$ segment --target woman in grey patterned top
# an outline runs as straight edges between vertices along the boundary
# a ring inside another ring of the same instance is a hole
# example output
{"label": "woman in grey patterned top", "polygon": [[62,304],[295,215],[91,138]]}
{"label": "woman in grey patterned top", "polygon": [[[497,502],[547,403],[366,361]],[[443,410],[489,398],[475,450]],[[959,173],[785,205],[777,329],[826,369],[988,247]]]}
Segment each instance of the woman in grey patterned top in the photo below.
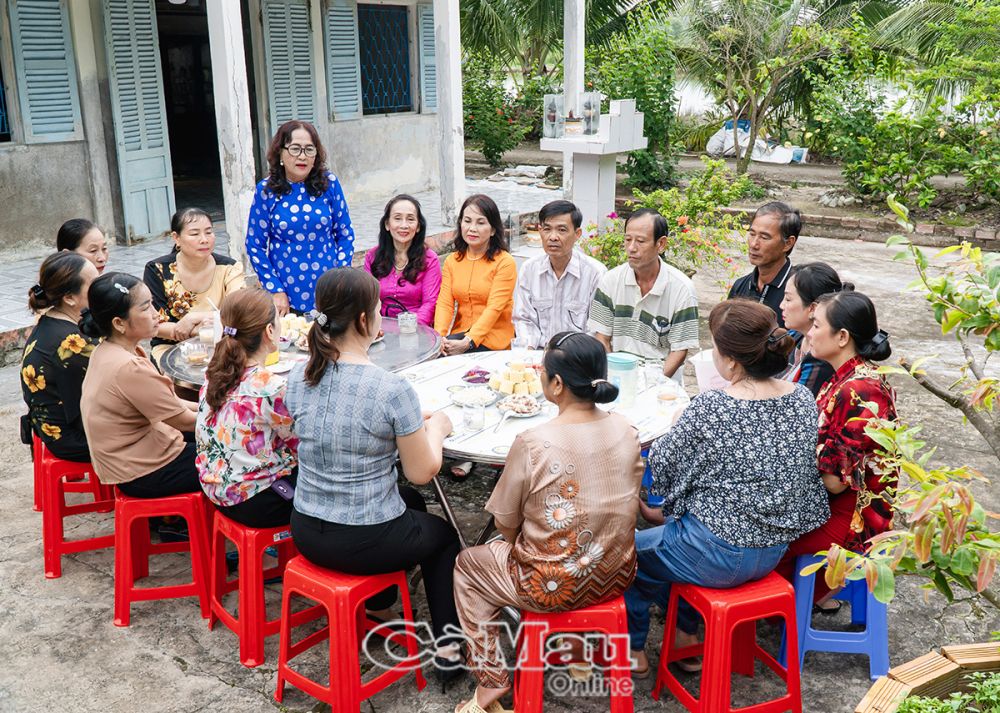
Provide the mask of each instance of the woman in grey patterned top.
{"label": "woman in grey patterned top", "polygon": [[[350,268],[328,270],[317,282],[315,300],[318,311],[309,333],[310,360],[290,373],[285,400],[299,441],[299,469],[291,521],[291,534],[300,553],[316,565],[353,574],[382,574],[421,566],[435,642],[439,678],[447,679],[459,676],[460,653],[455,637],[444,630],[449,625],[460,631],[453,593],[454,565],[460,548],[457,533],[445,520],[428,513],[421,497],[413,488],[397,486],[396,458],[398,453],[403,476],[416,486],[428,483],[441,469],[443,440],[453,426],[443,411],[424,417],[415,391],[404,378],[371,364],[366,352],[381,328],[379,282],[367,272]],[[388,609],[396,598],[394,588],[371,598],[366,605],[382,618],[395,619]]]}
{"label": "woman in grey patterned top", "polygon": [[[774,569],[790,542],[827,520],[830,508],[816,467],[817,409],[811,393],[805,387],[773,378],[785,369],[794,342],[786,329],[778,327],[773,310],[754,301],[736,299],[720,303],[712,311],[708,321],[715,345],[714,360],[719,373],[732,383],[723,390],[705,392],[694,398],[673,429],[651,447],[650,464],[654,477],[653,490],[664,497],[663,512],[640,505],[645,518],[663,525],[637,532],[638,575],[626,594],[631,644],[638,676],[650,671],[643,649],[648,632],[650,604],[656,603],[666,611],[671,582],[687,582],[715,588],[728,588],[761,578]],[[678,644],[695,644],[698,621],[695,611],[683,605],[678,610]],[[697,670],[701,663],[687,659],[680,665],[687,670]]]}

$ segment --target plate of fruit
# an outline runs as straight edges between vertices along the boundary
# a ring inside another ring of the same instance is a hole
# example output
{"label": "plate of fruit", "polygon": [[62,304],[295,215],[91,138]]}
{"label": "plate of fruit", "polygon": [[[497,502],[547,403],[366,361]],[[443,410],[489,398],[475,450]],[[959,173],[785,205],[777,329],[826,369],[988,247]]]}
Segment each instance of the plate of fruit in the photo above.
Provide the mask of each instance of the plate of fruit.
{"label": "plate of fruit", "polygon": [[488,384],[490,377],[490,372],[484,368],[476,366],[468,371],[461,377],[464,382],[471,384]]}

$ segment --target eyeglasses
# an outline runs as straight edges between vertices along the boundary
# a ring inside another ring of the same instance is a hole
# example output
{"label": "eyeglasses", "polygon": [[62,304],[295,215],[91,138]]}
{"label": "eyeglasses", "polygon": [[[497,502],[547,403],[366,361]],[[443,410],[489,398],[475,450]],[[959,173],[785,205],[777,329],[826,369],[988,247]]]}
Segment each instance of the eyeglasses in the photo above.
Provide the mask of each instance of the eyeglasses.
{"label": "eyeglasses", "polygon": [[314,157],[317,153],[317,149],[314,145],[303,146],[296,144],[292,144],[284,147],[285,150],[288,151],[291,156],[296,157],[304,156],[309,157]]}

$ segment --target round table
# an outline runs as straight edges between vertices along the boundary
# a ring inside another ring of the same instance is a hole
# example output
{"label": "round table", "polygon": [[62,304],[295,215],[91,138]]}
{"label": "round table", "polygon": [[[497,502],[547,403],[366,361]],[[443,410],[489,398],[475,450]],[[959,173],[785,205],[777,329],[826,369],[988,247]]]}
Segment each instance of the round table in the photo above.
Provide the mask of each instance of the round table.
{"label": "round table", "polygon": [[[433,358],[439,354],[441,345],[441,336],[428,326],[418,323],[416,333],[400,334],[397,319],[385,317],[382,321],[384,338],[369,347],[369,357],[373,363],[389,371],[396,371],[414,366]],[[206,364],[192,365],[184,358],[180,344],[176,344],[163,355],[160,364],[162,370],[177,386],[198,391],[203,384]],[[282,352],[277,370],[285,371],[291,367],[289,362],[304,361],[309,355],[292,346]],[[198,336],[185,341],[197,344]]]}
{"label": "round table", "polygon": [[[435,360],[401,371],[414,387],[425,411],[445,410],[454,425],[454,431],[444,442],[444,456],[502,466],[515,437],[523,431],[546,422],[557,415],[557,407],[543,400],[543,412],[531,418],[509,418],[500,426],[501,415],[495,405],[485,408],[485,428],[473,431],[466,429],[463,424],[462,408],[453,404],[451,397],[454,390],[469,386],[460,377],[475,365],[494,373],[501,370],[514,360],[537,364],[542,358],[542,351],[514,350],[459,355]],[[600,404],[601,408],[623,414],[637,427],[643,447],[668,432],[690,399],[677,382],[666,379],[659,384],[641,385],[633,405],[627,408],[618,403]],[[677,396],[673,401],[660,402],[658,395],[661,390],[670,390]]]}

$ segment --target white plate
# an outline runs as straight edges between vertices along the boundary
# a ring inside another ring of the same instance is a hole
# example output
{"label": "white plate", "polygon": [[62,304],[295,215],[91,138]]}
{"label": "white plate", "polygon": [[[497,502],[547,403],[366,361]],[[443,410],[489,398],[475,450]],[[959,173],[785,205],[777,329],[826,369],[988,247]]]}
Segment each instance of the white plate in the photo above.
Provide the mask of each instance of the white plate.
{"label": "white plate", "polygon": [[490,389],[484,385],[471,385],[462,387],[452,390],[452,387],[449,387],[450,394],[452,402],[458,406],[465,406],[466,404],[460,400],[460,395],[470,389],[484,389],[492,393],[493,397],[491,401],[481,404],[484,408],[494,405],[500,398],[500,394]]}
{"label": "white plate", "polygon": [[291,370],[297,362],[296,360],[279,360],[279,362],[266,368],[273,373],[282,374],[290,372]]}

